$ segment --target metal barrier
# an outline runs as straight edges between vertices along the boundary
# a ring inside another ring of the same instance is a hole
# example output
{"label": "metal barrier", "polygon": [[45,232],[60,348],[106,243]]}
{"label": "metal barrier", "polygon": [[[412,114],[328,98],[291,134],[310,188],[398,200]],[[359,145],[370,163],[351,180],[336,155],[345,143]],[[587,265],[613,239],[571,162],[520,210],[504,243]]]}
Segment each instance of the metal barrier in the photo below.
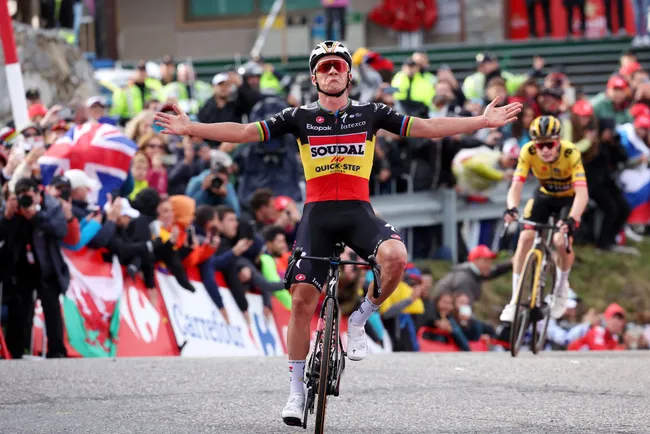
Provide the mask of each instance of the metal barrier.
{"label": "metal barrier", "polygon": [[[433,191],[375,196],[371,198],[371,202],[377,214],[389,223],[407,233],[407,247],[409,255],[412,260],[413,236],[412,228],[436,225],[443,225],[443,244],[450,249],[453,261],[456,262],[458,255],[457,222],[476,222],[481,220],[502,218],[506,203],[506,197],[509,186],[503,182],[489,192],[486,196],[488,200],[483,203],[470,203],[462,197],[453,189],[442,189]],[[520,208],[522,211],[527,200],[531,198],[538,185],[534,182],[529,182],[524,186]]]}

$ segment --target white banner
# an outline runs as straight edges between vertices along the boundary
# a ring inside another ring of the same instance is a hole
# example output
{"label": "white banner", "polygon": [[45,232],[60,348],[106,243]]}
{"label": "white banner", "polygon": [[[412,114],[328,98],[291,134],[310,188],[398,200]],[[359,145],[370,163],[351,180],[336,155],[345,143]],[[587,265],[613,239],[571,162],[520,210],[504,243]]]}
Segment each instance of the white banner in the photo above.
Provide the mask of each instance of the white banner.
{"label": "white banner", "polygon": [[226,323],[220,312],[201,283],[193,281],[192,283],[196,290],[192,293],[181,287],[173,276],[167,276],[157,271],[157,279],[167,308],[174,333],[178,344],[181,349],[181,356],[201,357],[222,356],[242,356],[259,355],[258,350],[250,335],[249,328],[241,312],[238,308],[229,290],[220,290],[224,303],[228,313],[230,325]]}
{"label": "white banner", "polygon": [[[248,311],[251,319],[253,335],[257,343],[262,355],[269,356],[280,356],[285,354],[275,321],[272,315],[268,317],[264,315],[263,299],[260,295],[247,293],[246,297],[249,305]],[[224,289],[222,293],[226,292],[231,293]],[[236,305],[235,309],[239,310]],[[230,316],[230,310],[228,312]]]}
{"label": "white banner", "polygon": [[157,272],[157,278],[169,315],[174,334],[181,351],[181,356],[202,357],[227,356],[276,355],[285,355],[274,320],[265,316],[261,296],[254,294],[247,294],[251,326],[250,328],[230,292],[227,288],[220,288],[220,292],[229,320],[228,325],[219,310],[212,300],[201,282],[191,281],[196,290],[193,294],[181,287],[173,277]]}

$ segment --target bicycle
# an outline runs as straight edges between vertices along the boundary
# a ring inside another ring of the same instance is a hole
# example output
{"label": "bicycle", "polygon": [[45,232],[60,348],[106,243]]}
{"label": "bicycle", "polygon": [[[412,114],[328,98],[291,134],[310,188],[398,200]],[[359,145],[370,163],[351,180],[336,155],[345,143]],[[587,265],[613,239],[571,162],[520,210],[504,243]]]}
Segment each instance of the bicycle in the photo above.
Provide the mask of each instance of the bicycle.
{"label": "bicycle", "polygon": [[[530,226],[535,230],[535,236],[533,244],[526,256],[519,283],[515,314],[510,333],[510,350],[512,357],[517,357],[523,338],[528,327],[532,325],[532,352],[537,355],[545,343],[548,325],[550,318],[550,308],[544,295],[549,282],[552,289],[546,296],[553,295],[553,290],[557,276],[555,268],[556,253],[552,243],[553,236],[559,229],[553,216],[548,224],[543,224],[523,219],[518,222]],[[567,253],[571,252],[568,238],[568,234],[564,234],[564,242]],[[543,322],[538,330],[538,321]],[[550,278],[550,282],[546,281]]]}
{"label": "bicycle", "polygon": [[330,257],[315,257],[305,255],[302,248],[296,248],[293,252],[285,275],[290,277],[294,264],[299,260],[324,261],[329,262],[328,275],[324,286],[325,296],[320,311],[315,342],[305,370],[306,398],[302,426],[306,430],[308,414],[313,414],[317,399],[315,434],[320,434],[324,432],[325,422],[325,414],[328,395],[339,396],[340,386],[340,380],[345,367],[345,354],[339,332],[339,306],[337,295],[340,265],[357,265],[372,268],[374,280],[373,297],[378,298],[381,290],[379,284],[380,269],[373,254],[368,258],[368,262],[341,260],[340,256],[346,246],[340,242],[335,245],[334,255]]}

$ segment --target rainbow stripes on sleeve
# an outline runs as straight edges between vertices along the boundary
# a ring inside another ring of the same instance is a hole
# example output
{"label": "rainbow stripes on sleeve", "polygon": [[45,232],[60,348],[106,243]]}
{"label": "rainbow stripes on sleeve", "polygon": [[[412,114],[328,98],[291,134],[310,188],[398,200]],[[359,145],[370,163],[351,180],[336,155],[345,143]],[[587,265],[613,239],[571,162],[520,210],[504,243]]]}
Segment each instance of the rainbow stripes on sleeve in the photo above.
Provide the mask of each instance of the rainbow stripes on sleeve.
{"label": "rainbow stripes on sleeve", "polygon": [[260,137],[260,142],[268,141],[270,138],[270,131],[268,125],[266,121],[258,121],[260,122],[256,122],[256,126],[257,126]]}
{"label": "rainbow stripes on sleeve", "polygon": [[400,131],[400,135],[405,137],[409,137],[413,119],[411,116],[404,116],[401,127]]}

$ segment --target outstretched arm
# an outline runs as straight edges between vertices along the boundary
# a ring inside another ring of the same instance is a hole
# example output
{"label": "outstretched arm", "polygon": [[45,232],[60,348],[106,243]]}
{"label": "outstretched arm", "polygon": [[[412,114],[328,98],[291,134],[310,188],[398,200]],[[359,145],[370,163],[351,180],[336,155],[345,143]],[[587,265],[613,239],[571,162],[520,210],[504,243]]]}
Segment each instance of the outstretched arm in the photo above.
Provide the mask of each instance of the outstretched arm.
{"label": "outstretched arm", "polygon": [[413,118],[413,122],[409,134],[410,137],[430,138],[440,138],[465,133],[471,133],[483,128],[493,128],[500,127],[514,121],[521,110],[521,103],[514,103],[501,107],[495,107],[499,100],[498,96],[487,106],[483,115],[471,117],[446,117],[429,119]]}
{"label": "outstretched arm", "polygon": [[155,123],[163,128],[162,134],[172,134],[184,136],[189,135],[196,136],[215,141],[226,142],[243,143],[257,141],[263,136],[260,131],[257,123],[247,124],[243,124],[231,122],[208,124],[191,122],[188,116],[176,105],[173,106],[176,115],[164,113],[160,112],[156,114]]}

